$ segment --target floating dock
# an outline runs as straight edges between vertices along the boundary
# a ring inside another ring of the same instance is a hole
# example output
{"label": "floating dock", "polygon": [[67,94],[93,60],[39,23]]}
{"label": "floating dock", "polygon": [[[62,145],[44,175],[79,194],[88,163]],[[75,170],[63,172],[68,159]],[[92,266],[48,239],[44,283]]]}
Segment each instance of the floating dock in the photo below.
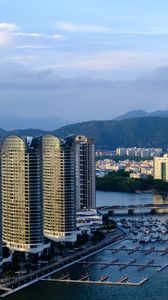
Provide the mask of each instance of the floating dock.
{"label": "floating dock", "polygon": [[112,254],[117,253],[120,251],[124,251],[129,253],[127,254],[132,254],[136,252],[144,252],[145,255],[147,255],[151,253],[161,253],[162,257],[163,256],[167,254],[168,254],[168,248],[161,249],[157,249],[154,247],[152,247],[148,249],[142,249],[139,247],[131,248],[122,247],[118,248],[107,248],[106,251],[112,251]]}
{"label": "floating dock", "polygon": [[127,281],[128,281],[129,277],[127,276],[122,277],[118,282],[121,283]]}
{"label": "floating dock", "polygon": [[94,281],[86,280],[88,281],[78,280],[67,280],[51,279],[52,278],[48,279],[43,279],[46,281],[59,282],[68,283],[72,283],[89,284],[97,284],[110,285],[114,285],[131,286],[140,286],[144,284],[148,279],[148,277],[146,277],[141,280],[142,281],[137,282],[123,281],[125,282],[118,281],[114,282],[108,281]]}
{"label": "floating dock", "polygon": [[61,280],[69,278],[69,276],[72,274],[68,273],[64,275],[62,275],[62,277],[58,278]]}
{"label": "floating dock", "polygon": [[120,270],[122,270],[126,268],[131,265],[135,264],[137,260],[136,259],[132,259],[134,260],[131,260],[127,263],[120,266],[119,269]]}
{"label": "floating dock", "polygon": [[[104,261],[100,262],[95,262],[92,264],[98,264],[103,267],[100,268],[103,269],[104,269],[110,266],[119,266],[121,271],[127,267],[142,267],[142,269],[147,268],[145,267],[160,268],[158,267],[162,268],[162,265],[154,264],[153,265],[154,261],[152,260],[142,263],[139,263],[135,260],[137,259],[133,259],[128,262],[124,263],[120,262],[108,262]],[[81,264],[81,262],[78,262],[78,264]]]}
{"label": "floating dock", "polygon": [[147,262],[142,266],[138,267],[138,271],[144,270],[145,268],[151,266],[154,262],[154,260],[152,259]]}
{"label": "floating dock", "polygon": [[101,277],[99,281],[100,282],[102,282],[109,278],[109,276],[107,275],[105,275]]}
{"label": "floating dock", "polygon": [[159,267],[158,267],[156,271],[159,272],[163,270],[168,267],[168,264],[163,265],[165,266]]}
{"label": "floating dock", "polygon": [[88,279],[89,277],[88,273],[87,275],[81,276],[79,280],[80,281],[84,281]]}

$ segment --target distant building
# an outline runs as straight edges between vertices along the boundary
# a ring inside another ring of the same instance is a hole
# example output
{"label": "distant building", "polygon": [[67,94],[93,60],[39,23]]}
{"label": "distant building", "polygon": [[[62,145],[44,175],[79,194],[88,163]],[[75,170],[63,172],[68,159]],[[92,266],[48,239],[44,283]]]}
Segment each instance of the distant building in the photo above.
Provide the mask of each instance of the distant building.
{"label": "distant building", "polygon": [[121,156],[128,156],[137,157],[148,158],[157,156],[161,156],[162,154],[162,149],[160,148],[140,148],[135,147],[131,148],[117,148],[116,151],[116,155]]}
{"label": "distant building", "polygon": [[76,192],[77,206],[77,210],[82,209],[95,209],[96,205],[95,179],[95,143],[93,139],[85,136],[76,136],[75,138],[76,150],[75,149],[76,155]]}
{"label": "distant building", "polygon": [[167,182],[168,182],[168,155],[166,154],[162,157],[155,157],[154,160],[154,179],[161,179]]}
{"label": "distant building", "polygon": [[126,154],[126,148],[117,148],[116,151],[116,155],[121,156],[125,156]]}
{"label": "distant building", "polygon": [[2,146],[1,155],[1,181],[2,213],[3,242],[12,250],[22,251],[26,252],[35,253],[41,252],[44,248],[43,239],[43,219],[41,181],[41,151],[39,147],[38,139],[26,139],[16,136],[8,136],[5,140]]}
{"label": "distant building", "polygon": [[146,174],[141,173],[137,172],[139,173],[130,173],[130,178],[137,179],[147,179],[148,177],[148,175]]}
{"label": "distant building", "polygon": [[61,242],[76,242],[76,210],[75,167],[75,151],[74,142],[73,138],[69,137],[62,141],[61,141],[56,137],[52,135],[47,135],[42,137],[43,168],[43,192],[44,214],[44,235],[48,238],[54,241]]}

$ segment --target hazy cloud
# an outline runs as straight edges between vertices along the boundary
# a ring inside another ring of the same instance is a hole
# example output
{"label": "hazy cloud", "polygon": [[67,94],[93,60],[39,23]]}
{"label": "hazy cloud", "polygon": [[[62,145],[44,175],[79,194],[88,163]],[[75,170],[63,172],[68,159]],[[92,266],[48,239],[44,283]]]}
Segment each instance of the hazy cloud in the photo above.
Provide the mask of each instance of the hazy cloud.
{"label": "hazy cloud", "polygon": [[89,33],[106,33],[118,35],[168,35],[168,28],[164,28],[157,26],[153,26],[146,28],[129,28],[111,27],[101,26],[93,24],[78,24],[70,22],[61,21],[55,23],[55,28],[62,31],[72,32]]}
{"label": "hazy cloud", "polygon": [[63,30],[61,31],[75,32],[92,33],[101,33],[108,32],[109,30],[109,28],[107,27],[100,26],[92,24],[77,24],[69,22],[65,22],[61,21],[62,22],[56,22],[55,25],[56,29]]}
{"label": "hazy cloud", "polygon": [[[30,32],[19,31],[19,26],[13,23],[0,23],[0,47],[4,47],[9,45],[12,47],[26,49],[26,48],[37,49],[37,47],[32,43],[37,42],[42,42],[42,41],[46,43],[47,39],[49,41],[59,41],[64,39],[63,35],[57,34],[58,33],[52,34],[46,34],[42,33]],[[43,48],[45,47],[40,47]]]}
{"label": "hazy cloud", "polygon": [[57,34],[50,35],[38,33],[33,32],[35,33],[20,32],[16,32],[15,35],[18,36],[28,37],[35,38],[50,39],[54,39],[61,40],[65,37],[61,36],[63,35]]}
{"label": "hazy cloud", "polygon": [[12,33],[16,31],[14,30],[17,30],[18,26],[16,24],[12,23],[0,23],[0,47],[2,47],[6,46],[11,43],[12,39]]}
{"label": "hazy cloud", "polygon": [[12,114],[26,116],[40,116],[44,115],[49,116],[51,113],[62,118],[74,121],[97,119],[109,119],[127,111],[135,109],[143,109],[149,111],[167,108],[168,80],[168,66],[153,72],[155,73],[159,72],[159,77],[146,76],[137,80],[121,81],[94,80],[89,78],[64,78],[56,77],[51,69],[33,72],[24,68],[19,72],[5,78],[1,75],[0,80],[0,92],[1,106],[1,113],[9,113],[9,107]]}
{"label": "hazy cloud", "polygon": [[0,23],[0,31],[15,31],[19,28],[18,27],[16,24],[12,23]]}

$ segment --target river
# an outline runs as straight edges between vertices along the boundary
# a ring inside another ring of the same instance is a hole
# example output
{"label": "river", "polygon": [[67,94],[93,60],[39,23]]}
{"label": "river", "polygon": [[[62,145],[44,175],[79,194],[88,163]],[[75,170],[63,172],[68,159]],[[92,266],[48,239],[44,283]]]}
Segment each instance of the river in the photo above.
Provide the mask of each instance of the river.
{"label": "river", "polygon": [[[137,287],[110,286],[102,285],[96,285],[78,284],[68,283],[70,284],[42,281],[16,293],[5,299],[22,300],[92,300],[110,300],[114,299],[119,300],[139,300],[144,298],[146,300],[168,300],[168,285],[167,281],[168,275],[168,268],[159,273],[150,271],[150,280],[146,282],[143,286]],[[97,192],[97,206],[109,205],[123,205],[138,204],[161,203],[167,202],[168,198],[164,196],[148,194],[138,194],[110,192]],[[75,265],[71,267],[71,271],[79,277],[81,273],[80,265]],[[132,278],[145,275],[145,273],[138,274],[137,272],[132,269],[127,271]],[[93,267],[92,272],[94,278],[100,277],[100,269]],[[114,267],[111,276],[119,276],[118,269]],[[101,255],[106,259],[110,255],[108,251],[101,252]],[[168,255],[164,257],[165,263],[168,259]],[[120,273],[120,275],[124,275],[126,273]]]}

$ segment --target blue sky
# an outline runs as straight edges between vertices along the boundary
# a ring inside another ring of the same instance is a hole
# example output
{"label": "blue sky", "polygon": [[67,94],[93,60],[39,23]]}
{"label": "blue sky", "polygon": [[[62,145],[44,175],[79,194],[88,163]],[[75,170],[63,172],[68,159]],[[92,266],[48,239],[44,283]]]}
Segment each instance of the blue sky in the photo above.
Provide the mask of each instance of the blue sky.
{"label": "blue sky", "polygon": [[144,109],[150,111],[160,109],[168,109],[167,101],[168,57],[168,2],[164,0],[88,0],[83,1],[77,0],[40,0],[32,1],[10,0],[0,1],[0,95],[1,113],[23,116],[58,116],[65,119],[75,121],[95,119],[108,119],[132,109]]}

